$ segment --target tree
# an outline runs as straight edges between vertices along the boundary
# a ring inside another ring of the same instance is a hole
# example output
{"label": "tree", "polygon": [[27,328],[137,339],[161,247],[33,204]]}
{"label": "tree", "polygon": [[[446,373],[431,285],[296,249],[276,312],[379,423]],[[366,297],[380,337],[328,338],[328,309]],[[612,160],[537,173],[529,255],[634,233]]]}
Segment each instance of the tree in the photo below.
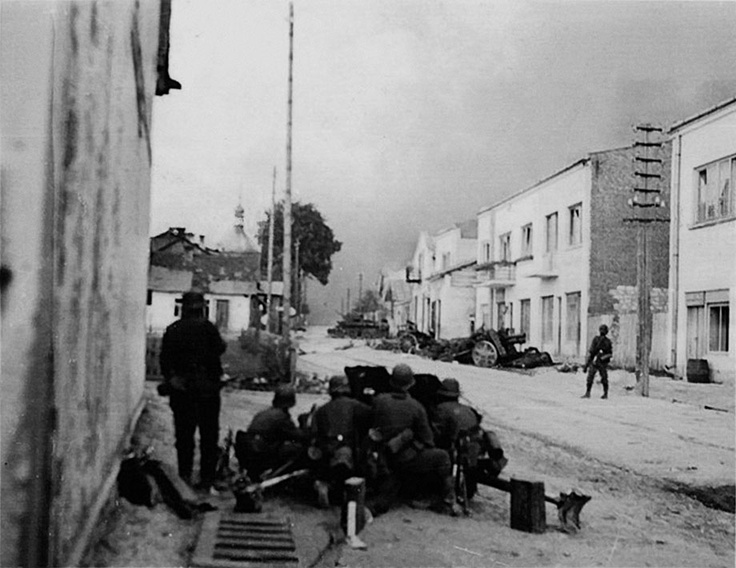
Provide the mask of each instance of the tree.
{"label": "tree", "polygon": [[358,299],[357,305],[355,311],[361,314],[377,312],[382,307],[378,295],[375,291],[369,289],[364,292],[362,297]]}
{"label": "tree", "polygon": [[[341,250],[342,243],[335,239],[333,231],[326,223],[322,215],[313,204],[296,202],[292,206],[292,269],[292,273],[297,275],[296,264],[297,260],[296,246],[298,242],[298,268],[301,273],[312,276],[323,285],[327,284],[332,268],[332,256]],[[282,279],[283,237],[283,202],[278,202],[275,209],[273,278],[277,280]],[[268,255],[270,212],[266,212],[266,218],[259,223],[258,240],[262,248],[261,262],[264,273],[266,272]]]}

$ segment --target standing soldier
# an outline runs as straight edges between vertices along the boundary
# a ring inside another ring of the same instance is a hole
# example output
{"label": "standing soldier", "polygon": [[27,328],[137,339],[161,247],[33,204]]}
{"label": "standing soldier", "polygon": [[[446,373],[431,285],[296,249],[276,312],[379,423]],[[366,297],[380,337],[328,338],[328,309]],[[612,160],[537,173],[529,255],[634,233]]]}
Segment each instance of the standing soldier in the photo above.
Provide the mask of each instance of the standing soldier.
{"label": "standing soldier", "polygon": [[200,481],[197,488],[208,491],[214,482],[218,455],[220,401],[220,380],[222,373],[220,357],[226,350],[226,345],[215,325],[204,317],[205,300],[201,293],[191,291],[183,294],[181,319],[168,326],[161,341],[160,366],[165,381],[159,386],[159,394],[169,396],[174,419],[178,468],[179,476],[188,483],[192,483],[195,430],[199,429],[200,443]]}
{"label": "standing soldier", "polygon": [[582,398],[590,398],[591,391],[596,372],[600,373],[603,390],[602,399],[607,399],[609,387],[607,367],[612,357],[612,341],[607,336],[609,328],[604,324],[599,327],[599,335],[593,338],[587,356],[583,371],[587,373],[586,391]]}
{"label": "standing soldier", "polygon": [[371,412],[370,406],[350,397],[351,390],[347,377],[337,375],[330,378],[328,391],[331,397],[330,401],[317,409],[313,416],[311,426],[315,445],[320,456],[316,470],[317,479],[315,483],[320,507],[329,507],[329,490],[352,475],[356,468],[356,460],[360,455],[360,444],[368,429]]}
{"label": "standing soldier", "polygon": [[461,513],[456,501],[450,458],[447,452],[435,447],[433,436],[424,407],[407,393],[415,381],[411,368],[405,364],[398,364],[393,369],[389,384],[393,392],[380,394],[374,399],[372,429],[382,439],[390,473],[378,480],[377,494],[369,507],[374,516],[386,512],[397,497],[402,484],[411,484],[415,487],[423,486],[425,481],[432,483],[440,491],[440,500],[437,504],[439,511],[454,515]]}

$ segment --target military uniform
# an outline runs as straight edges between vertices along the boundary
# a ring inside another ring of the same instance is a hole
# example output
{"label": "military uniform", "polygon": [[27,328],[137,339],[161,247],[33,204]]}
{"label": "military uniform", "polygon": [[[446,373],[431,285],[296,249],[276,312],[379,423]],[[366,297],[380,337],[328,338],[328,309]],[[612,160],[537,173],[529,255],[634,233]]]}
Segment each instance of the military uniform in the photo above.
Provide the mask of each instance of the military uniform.
{"label": "military uniform", "polygon": [[174,419],[178,468],[179,476],[190,484],[192,475],[195,431],[199,428],[200,444],[200,477],[202,485],[210,485],[214,480],[218,454],[220,399],[220,378],[222,374],[220,356],[227,348],[214,324],[202,317],[203,298],[200,294],[191,292],[184,295],[182,306],[182,318],[169,326],[164,333],[161,346],[160,367],[165,380],[158,391],[169,396]]}
{"label": "military uniform", "polygon": [[424,407],[406,392],[414,382],[413,374],[408,366],[401,364],[395,367],[390,381],[395,392],[380,394],[374,400],[372,425],[384,442],[386,458],[390,473],[379,478],[377,491],[370,504],[373,514],[380,514],[386,511],[397,498],[401,485],[408,483],[415,486],[424,486],[423,480],[433,484],[441,495],[442,505],[448,510],[454,513],[456,504],[452,476],[452,470],[449,454],[445,451],[435,447],[432,431]]}
{"label": "military uniform", "polygon": [[236,435],[236,456],[242,468],[246,469],[250,477],[255,480],[260,478],[261,474],[270,469],[277,468],[293,459],[298,459],[305,449],[305,443],[308,438],[308,433],[299,429],[291,417],[289,410],[295,403],[295,395],[292,387],[279,387],[275,393],[272,407],[259,412],[253,418],[246,432],[239,431]]}
{"label": "military uniform", "polygon": [[353,474],[360,468],[359,459],[362,453],[362,442],[367,432],[371,416],[371,407],[350,397],[350,388],[346,376],[335,376],[330,379],[329,390],[332,399],[314,412],[311,423],[313,446],[318,449],[314,470],[317,478],[316,487],[320,506],[329,506],[328,492]]}
{"label": "military uniform", "polygon": [[600,373],[601,381],[604,392],[602,398],[607,399],[609,387],[607,367],[612,357],[612,341],[607,337],[608,327],[604,324],[599,327],[600,335],[593,338],[588,353],[584,370],[588,370],[586,382],[586,393],[582,396],[589,399],[596,372]]}

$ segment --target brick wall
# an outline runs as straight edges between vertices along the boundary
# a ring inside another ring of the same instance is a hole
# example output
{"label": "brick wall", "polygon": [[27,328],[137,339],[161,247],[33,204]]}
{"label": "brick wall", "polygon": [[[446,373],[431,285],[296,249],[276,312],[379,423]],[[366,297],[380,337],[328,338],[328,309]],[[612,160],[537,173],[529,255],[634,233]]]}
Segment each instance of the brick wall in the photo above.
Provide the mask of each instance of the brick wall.
{"label": "brick wall", "polygon": [[[637,282],[637,225],[626,221],[638,214],[627,202],[633,195],[632,189],[635,183],[633,159],[635,154],[633,147],[592,153],[591,216],[590,292],[589,315],[594,316],[612,313],[616,299],[609,291],[621,286],[635,286]],[[669,254],[669,221],[649,223],[649,235],[652,287],[657,288],[668,288]],[[662,152],[662,198],[669,205],[670,163],[671,144],[667,143]],[[654,213],[657,218],[668,219],[668,209],[664,208]]]}

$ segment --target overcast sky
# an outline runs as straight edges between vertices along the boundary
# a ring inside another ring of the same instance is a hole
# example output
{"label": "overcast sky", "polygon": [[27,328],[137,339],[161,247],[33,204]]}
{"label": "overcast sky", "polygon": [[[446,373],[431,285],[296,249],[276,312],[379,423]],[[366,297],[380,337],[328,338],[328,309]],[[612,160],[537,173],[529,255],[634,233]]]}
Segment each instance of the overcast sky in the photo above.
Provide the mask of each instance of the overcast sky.
{"label": "overcast sky", "polygon": [[[349,287],[355,300],[362,271],[365,291],[382,267],[405,267],[421,230],[433,232],[474,216],[478,209],[525,188],[592,151],[628,145],[633,141],[632,125],[644,121],[667,125],[736,95],[736,2],[612,2],[413,0],[295,0],[295,26],[292,199],[316,204],[343,245],[326,288],[313,281],[309,288],[309,303],[316,319],[333,322]],[[172,14],[170,72],[184,87],[154,101],[152,235],[178,225],[203,236],[213,245],[234,221],[233,210],[241,198],[251,234],[270,203],[273,167],[277,167],[277,197],[284,195],[288,59],[288,2],[269,0],[175,0]]]}

